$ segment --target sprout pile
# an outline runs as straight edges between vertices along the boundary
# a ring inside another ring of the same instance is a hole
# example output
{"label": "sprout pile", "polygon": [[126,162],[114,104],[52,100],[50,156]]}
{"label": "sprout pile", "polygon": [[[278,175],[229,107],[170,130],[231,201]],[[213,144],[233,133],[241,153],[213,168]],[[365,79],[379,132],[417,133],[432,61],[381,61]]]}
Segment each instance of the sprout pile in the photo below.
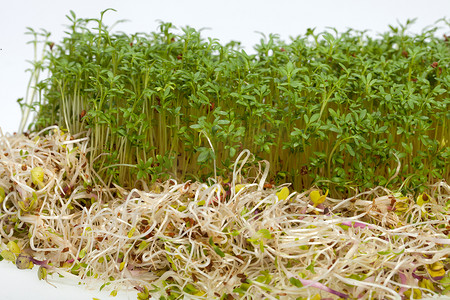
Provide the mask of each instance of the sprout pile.
{"label": "sprout pile", "polygon": [[[216,176],[205,183],[168,181],[149,183],[141,180],[139,189],[127,190],[117,185],[106,185],[92,167],[87,157],[90,150],[88,133],[72,136],[54,126],[30,135],[0,135],[0,213],[1,257],[14,263],[21,269],[29,269],[38,264],[38,278],[52,281],[50,274],[75,275],[87,285],[110,290],[112,295],[125,288],[135,288],[139,299],[238,299],[417,299],[438,294],[448,294],[450,290],[449,230],[450,186],[443,180],[416,197],[380,187],[343,199],[334,199],[328,192],[313,188],[301,193],[290,190],[288,184],[278,186],[268,183],[269,165],[265,161],[253,162],[251,153],[247,149],[240,153],[228,178]],[[244,169],[249,176],[241,176]]]}

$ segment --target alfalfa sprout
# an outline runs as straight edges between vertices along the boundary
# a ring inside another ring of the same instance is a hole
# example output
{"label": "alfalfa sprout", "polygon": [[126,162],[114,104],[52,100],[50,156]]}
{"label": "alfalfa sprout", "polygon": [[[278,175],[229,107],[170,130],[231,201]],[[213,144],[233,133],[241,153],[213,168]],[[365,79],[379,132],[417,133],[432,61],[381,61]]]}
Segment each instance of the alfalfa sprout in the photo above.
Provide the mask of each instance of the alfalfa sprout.
{"label": "alfalfa sprout", "polygon": [[[269,165],[251,163],[252,154],[247,149],[238,156],[231,178],[213,177],[208,183],[167,181],[151,183],[141,182],[138,188],[127,190],[119,186],[104,184],[89,163],[88,136],[70,136],[55,126],[30,135],[0,135],[0,214],[1,256],[25,270],[39,264],[38,278],[52,281],[50,274],[75,276],[88,285],[110,290],[114,296],[119,289],[136,288],[139,300],[151,297],[206,299],[264,298],[273,299],[349,299],[353,298],[406,299],[448,293],[450,288],[449,267],[449,223],[450,187],[444,180],[431,186],[428,192],[414,197],[380,187],[343,199],[334,199],[329,194],[314,187],[306,191],[296,192],[289,189],[289,185],[265,187]],[[243,178],[243,168],[255,168],[255,178]]]}

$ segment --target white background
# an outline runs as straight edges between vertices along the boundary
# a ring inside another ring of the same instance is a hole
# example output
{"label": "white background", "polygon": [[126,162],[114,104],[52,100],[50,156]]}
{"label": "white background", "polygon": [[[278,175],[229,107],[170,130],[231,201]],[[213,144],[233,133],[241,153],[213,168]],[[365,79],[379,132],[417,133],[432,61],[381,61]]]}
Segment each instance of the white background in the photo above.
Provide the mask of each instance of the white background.
{"label": "white background", "polygon": [[[208,27],[202,34],[219,39],[222,44],[234,40],[241,41],[249,53],[262,36],[256,32],[280,34],[281,38],[288,41],[290,36],[304,35],[307,28],[317,28],[316,32],[324,30],[327,26],[336,28],[341,32],[349,28],[364,30],[369,29],[372,36],[388,30],[388,25],[405,24],[407,19],[419,18],[409,31],[418,33],[439,19],[445,17],[449,18],[450,8],[450,0],[373,0],[312,0],[304,1],[272,0],[243,0],[211,1],[204,0],[172,1],[131,1],[80,0],[74,1],[61,0],[57,1],[43,0],[35,1],[13,0],[0,0],[0,75],[0,127],[4,133],[17,131],[20,119],[20,110],[16,100],[25,96],[29,74],[24,71],[31,66],[25,61],[33,59],[33,47],[26,44],[30,37],[24,34],[27,26],[36,29],[43,28],[52,33],[51,40],[57,42],[62,38],[65,27],[69,23],[65,16],[72,10],[81,18],[98,18],[101,11],[107,8],[114,8],[118,12],[108,12],[104,18],[107,25],[124,18],[130,21],[119,25],[114,29],[131,33],[136,32],[149,32],[157,29],[158,21],[171,22],[177,27],[190,26],[198,29]],[[56,289],[37,279],[36,270],[19,271],[11,264],[0,261],[0,288],[1,298],[9,300],[30,298],[34,300],[45,299],[90,299],[98,294],[85,292],[82,288],[71,288],[70,285],[58,282]],[[129,297],[122,295],[118,299],[135,299],[134,295]],[[448,27],[439,34],[446,32],[450,36],[450,30]],[[100,299],[108,299],[103,294]]]}
{"label": "white background", "polygon": [[62,0],[56,1],[45,0],[33,1],[16,0],[12,1],[0,0],[0,71],[0,127],[5,132],[17,131],[20,118],[20,111],[16,100],[25,96],[29,74],[24,71],[31,66],[25,61],[33,59],[33,50],[31,45],[27,44],[31,37],[24,34],[27,26],[37,30],[43,28],[52,33],[51,40],[56,42],[61,40],[65,27],[69,23],[65,16],[73,9],[79,17],[98,18],[101,11],[107,8],[115,8],[118,12],[107,12],[105,20],[109,25],[120,19],[128,19],[129,22],[120,24],[116,29],[127,32],[148,32],[156,30],[160,20],[170,22],[179,27],[188,25],[197,29],[208,27],[204,34],[219,39],[223,44],[232,40],[240,41],[251,53],[252,47],[262,38],[256,31],[267,33],[277,33],[287,42],[290,36],[305,34],[307,28],[316,27],[316,32],[324,30],[327,26],[336,28],[341,32],[349,28],[361,30],[369,29],[372,35],[387,31],[389,25],[405,24],[407,19],[418,18],[416,24],[411,28],[411,32],[418,32],[443,17],[449,17],[450,7],[450,0],[343,0],[312,0],[304,1],[272,0],[238,0],[216,1],[199,0],[179,1],[149,0],[132,1],[81,0],[73,1]]}

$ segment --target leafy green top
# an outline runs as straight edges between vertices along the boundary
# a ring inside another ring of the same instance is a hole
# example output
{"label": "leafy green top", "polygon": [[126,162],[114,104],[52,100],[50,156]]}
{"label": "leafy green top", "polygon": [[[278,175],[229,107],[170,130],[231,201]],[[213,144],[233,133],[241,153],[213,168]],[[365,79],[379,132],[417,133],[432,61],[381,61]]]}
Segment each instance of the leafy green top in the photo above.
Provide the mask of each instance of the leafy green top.
{"label": "leafy green top", "polygon": [[[448,37],[437,38],[435,27],[417,35],[406,35],[407,26],[394,27],[376,39],[358,31],[316,33],[310,29],[302,36],[295,37],[288,43],[281,41],[277,35],[263,36],[252,55],[241,49],[237,41],[222,45],[215,39],[201,37],[200,32],[186,26],[177,33],[172,23],[161,23],[157,32],[132,34],[112,33],[102,20],[80,19],[71,11],[69,31],[60,44],[50,44],[41,64],[35,64],[36,69],[47,69],[51,76],[37,85],[42,99],[34,104],[38,112],[33,127],[37,129],[55,123],[65,127],[73,134],[87,129],[91,130],[93,152],[92,160],[103,177],[124,185],[133,185],[136,179],[156,179],[168,174],[185,179],[191,177],[210,176],[213,158],[217,161],[219,174],[227,177],[232,161],[241,149],[247,148],[258,158],[270,161],[273,181],[292,181],[295,188],[308,187],[313,183],[328,186],[332,191],[345,193],[350,189],[383,185],[398,186],[405,181],[408,188],[417,189],[427,182],[449,177],[450,136],[449,87],[450,46]],[[215,151],[199,133],[204,131]]]}

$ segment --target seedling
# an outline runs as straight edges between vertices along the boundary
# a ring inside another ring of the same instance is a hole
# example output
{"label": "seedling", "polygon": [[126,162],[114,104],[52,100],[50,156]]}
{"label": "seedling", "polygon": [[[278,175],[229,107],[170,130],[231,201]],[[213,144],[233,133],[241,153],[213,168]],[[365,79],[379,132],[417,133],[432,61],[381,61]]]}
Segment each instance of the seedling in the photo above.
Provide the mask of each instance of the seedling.
{"label": "seedling", "polygon": [[[179,31],[170,23],[161,23],[157,32],[133,34],[114,33],[103,22],[104,10],[99,20],[78,18],[73,11],[68,17],[70,29],[62,41],[45,47],[45,55],[34,63],[33,81],[42,69],[48,70],[51,77],[37,84],[41,100],[26,104],[38,112],[31,128],[38,130],[56,123],[75,135],[89,130],[93,152],[89,153],[90,161],[104,181],[134,188],[136,181],[172,177],[180,180],[197,179],[205,180],[213,174],[212,163],[217,162],[217,175],[229,178],[231,164],[238,152],[247,148],[259,159],[268,160],[271,166],[269,177],[279,184],[290,182],[295,190],[308,189],[313,183],[343,196],[362,190],[382,185],[395,189],[401,187],[408,192],[422,193],[426,185],[450,176],[450,99],[448,94],[450,53],[447,40],[435,36],[435,28],[416,35],[407,35],[406,30],[414,21],[395,27],[375,39],[357,31],[316,33],[312,30],[285,43],[276,35],[263,36],[253,55],[237,48],[235,44],[222,45],[214,39],[205,39],[194,28],[186,27]],[[32,31],[37,46],[41,35]],[[201,131],[208,137],[212,146],[202,137]],[[44,42],[49,35],[43,32]]]}
{"label": "seedling", "polygon": [[[178,299],[182,298],[227,299],[238,297],[316,299],[329,294],[342,298],[417,298],[449,292],[448,266],[449,153],[449,41],[435,36],[433,30],[410,36],[405,32],[410,22],[374,39],[358,31],[315,33],[313,29],[285,44],[277,35],[264,36],[253,55],[241,50],[238,43],[223,45],[213,39],[204,40],[198,31],[188,27],[177,34],[171,23],[161,23],[157,33],[129,35],[111,32],[103,22],[104,11],[99,19],[80,19],[71,11],[69,31],[61,43],[45,43],[45,56],[34,65],[32,82],[36,82],[31,93],[22,104],[25,125],[29,110],[37,110],[29,135],[0,135],[0,214],[1,258],[15,263],[20,270],[39,265],[38,278],[47,280],[49,273],[76,275],[82,283],[100,280],[113,297],[124,287],[136,287],[139,298]],[[39,71],[49,70],[50,78],[38,83]],[[39,34],[32,31],[37,46]]]}
{"label": "seedling", "polygon": [[[54,128],[35,135],[0,136],[0,153],[12,144],[33,154],[25,157],[9,155],[2,158],[1,170],[9,180],[1,180],[0,184],[8,194],[1,205],[2,239],[9,239],[8,243],[0,245],[2,259],[13,261],[20,270],[38,266],[38,278],[51,281],[50,273],[77,275],[82,283],[99,280],[112,296],[126,286],[135,286],[137,282],[154,286],[151,290],[139,287],[139,300],[164,294],[169,299],[179,297],[219,298],[228,293],[241,296],[281,295],[307,298],[319,292],[353,299],[362,293],[370,293],[377,298],[387,298],[394,295],[434,295],[448,290],[448,260],[442,253],[450,243],[446,236],[448,232],[447,204],[450,188],[447,183],[441,182],[418,196],[392,193],[384,188],[374,189],[337,202],[330,193],[322,194],[317,187],[302,193],[291,191],[284,185],[266,184],[268,170],[259,170],[252,181],[244,175],[254,168],[247,151],[238,154],[238,159],[233,168],[233,177],[228,180],[216,178],[206,185],[198,182],[155,181],[151,191],[127,190],[116,185],[112,187],[97,177],[83,149],[88,149],[88,139],[72,137]],[[45,186],[41,189],[30,177],[29,170],[33,169],[44,175]],[[25,190],[33,195],[33,204],[23,209],[21,192],[26,197]],[[307,212],[312,203],[325,207],[323,214]],[[225,194],[225,186],[231,192],[219,201],[217,196]],[[63,192],[65,186],[72,186],[70,196]],[[407,281],[406,273],[414,277],[414,281]],[[398,283],[404,288],[396,291]],[[25,163],[27,172],[22,170]]]}

